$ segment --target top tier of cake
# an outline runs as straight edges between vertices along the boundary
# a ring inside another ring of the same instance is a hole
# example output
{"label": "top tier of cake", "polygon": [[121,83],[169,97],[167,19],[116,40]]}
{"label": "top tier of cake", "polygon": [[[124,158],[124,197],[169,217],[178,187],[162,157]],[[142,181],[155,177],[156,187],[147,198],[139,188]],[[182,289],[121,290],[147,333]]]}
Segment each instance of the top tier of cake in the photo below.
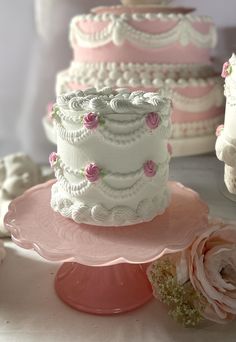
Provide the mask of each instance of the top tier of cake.
{"label": "top tier of cake", "polygon": [[59,211],[63,216],[73,218],[76,222],[110,226],[131,224],[151,220],[158,214],[162,213],[168,204],[168,192],[167,187],[170,153],[170,148],[167,143],[171,128],[170,119],[170,100],[166,99],[155,93],[135,92],[131,93],[124,90],[113,91],[107,88],[100,91],[89,89],[83,92],[79,91],[58,97],[57,105],[53,116],[56,124],[57,136],[57,155],[52,155],[51,159],[58,182],[53,186],[52,199],[51,203],[54,210]]}
{"label": "top tier of cake", "polygon": [[156,12],[150,13],[150,8],[142,8],[142,12],[133,12],[123,7],[119,12],[115,6],[114,9],[105,8],[97,12],[86,15],[80,15],[75,17],[71,23],[70,38],[74,54],[75,61],[80,62],[117,62],[131,63],[182,64],[210,64],[210,57],[211,49],[215,47],[217,40],[217,35],[215,27],[211,19],[208,17],[182,13]]}

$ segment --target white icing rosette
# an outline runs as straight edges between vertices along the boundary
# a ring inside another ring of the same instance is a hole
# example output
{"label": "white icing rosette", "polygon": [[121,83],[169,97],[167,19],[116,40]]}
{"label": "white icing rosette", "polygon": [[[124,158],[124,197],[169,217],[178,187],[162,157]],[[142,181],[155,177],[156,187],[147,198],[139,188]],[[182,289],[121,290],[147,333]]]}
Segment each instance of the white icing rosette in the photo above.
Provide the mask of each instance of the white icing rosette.
{"label": "white icing rosette", "polygon": [[203,318],[219,323],[225,323],[236,318],[236,225],[220,223],[219,222],[210,224],[209,229],[196,238],[188,249],[175,254],[167,254],[163,257],[152,264],[149,268],[148,275],[154,290],[154,294],[171,307],[171,312],[175,319],[186,325],[195,325],[200,322]]}

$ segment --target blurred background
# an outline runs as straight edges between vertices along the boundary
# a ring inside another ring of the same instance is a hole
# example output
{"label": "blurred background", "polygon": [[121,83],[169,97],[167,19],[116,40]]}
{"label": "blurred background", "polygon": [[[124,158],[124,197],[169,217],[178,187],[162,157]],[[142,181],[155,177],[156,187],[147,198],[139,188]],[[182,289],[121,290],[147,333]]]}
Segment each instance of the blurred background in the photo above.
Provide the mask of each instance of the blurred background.
{"label": "blurred background", "polygon": [[[46,112],[47,103],[55,99],[55,76],[58,71],[68,67],[72,57],[72,53],[68,39],[69,22],[72,16],[81,13],[87,13],[93,6],[119,4],[118,0],[11,0],[0,0],[0,33],[1,47],[0,70],[0,156],[10,153],[20,151],[26,152],[36,161],[43,163],[47,162],[48,154],[56,148],[46,140],[41,121]],[[196,7],[199,14],[208,15],[213,18],[218,28],[219,36],[219,42],[214,55],[219,65],[231,55],[232,51],[236,51],[236,0],[176,0],[172,4]]]}

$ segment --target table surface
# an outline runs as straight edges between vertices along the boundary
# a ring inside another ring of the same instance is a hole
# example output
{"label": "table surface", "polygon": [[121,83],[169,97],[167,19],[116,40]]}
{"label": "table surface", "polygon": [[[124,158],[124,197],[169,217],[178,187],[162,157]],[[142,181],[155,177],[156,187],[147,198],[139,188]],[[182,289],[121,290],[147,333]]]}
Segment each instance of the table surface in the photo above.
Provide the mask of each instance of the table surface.
{"label": "table surface", "polygon": [[[135,311],[123,315],[102,317],[85,314],[74,310],[62,303],[54,292],[54,277],[60,264],[45,261],[34,252],[21,249],[7,239],[5,243],[7,252],[6,259],[0,267],[0,342],[32,342],[36,341],[45,342],[75,341],[84,342],[134,342],[158,342],[183,342],[188,341],[195,342],[213,342],[234,342],[236,338],[236,322],[224,326],[207,323],[195,329],[186,329],[171,320],[164,305],[155,300]],[[199,192],[201,196],[209,205],[211,215],[236,221],[236,203],[225,198],[221,193],[220,189],[223,177],[223,165],[212,155],[173,159],[171,163],[171,179],[181,182],[185,185]]]}

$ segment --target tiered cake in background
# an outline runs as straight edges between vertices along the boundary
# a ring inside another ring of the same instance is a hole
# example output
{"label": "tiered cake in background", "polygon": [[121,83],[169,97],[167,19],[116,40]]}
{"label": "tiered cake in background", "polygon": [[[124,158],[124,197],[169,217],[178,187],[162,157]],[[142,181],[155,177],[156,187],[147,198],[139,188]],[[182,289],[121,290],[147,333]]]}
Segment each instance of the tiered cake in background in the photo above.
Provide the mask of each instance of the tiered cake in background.
{"label": "tiered cake in background", "polygon": [[225,117],[224,125],[218,126],[217,133],[216,152],[218,159],[225,163],[225,173],[224,178],[226,186],[229,192],[236,195],[236,56],[234,53],[229,61],[224,64],[222,72],[222,77],[225,78],[225,95],[227,100],[226,104]]}
{"label": "tiered cake in background", "polygon": [[52,196],[51,205],[54,210],[79,223],[107,226],[117,226],[128,225],[152,220],[157,214],[162,214],[169,204],[169,191],[167,186],[171,149],[167,141],[171,131],[170,113],[171,101],[154,93],[146,93],[139,91],[131,93],[125,90],[114,91],[110,87],[103,90],[89,89],[70,93],[58,97],[57,106],[54,107],[53,116],[57,133],[57,153],[52,153],[50,157],[51,164],[54,168],[57,181],[52,188]]}
{"label": "tiered cake in background", "polygon": [[[158,6],[158,0],[154,1],[147,5],[148,1],[139,1],[146,4],[133,6],[131,1],[126,0],[125,3],[131,2],[131,5],[110,7],[100,7],[93,9],[91,13],[86,15],[80,15],[72,19],[70,30],[70,40],[74,53],[74,57],[68,70],[59,72],[56,83],[56,95],[78,89],[84,90],[89,87],[94,86],[101,88],[105,86],[126,88],[133,90],[155,91],[160,90],[167,96],[171,96],[173,103],[172,123],[173,121],[172,142],[174,155],[190,155],[209,152],[214,150],[215,138],[215,129],[222,120],[224,101],[221,79],[217,76],[212,66],[211,53],[217,42],[217,35],[215,26],[210,18],[192,14],[193,9],[172,7],[167,4],[168,1],[163,1]],[[45,119],[44,124],[48,129],[51,123]]]}

